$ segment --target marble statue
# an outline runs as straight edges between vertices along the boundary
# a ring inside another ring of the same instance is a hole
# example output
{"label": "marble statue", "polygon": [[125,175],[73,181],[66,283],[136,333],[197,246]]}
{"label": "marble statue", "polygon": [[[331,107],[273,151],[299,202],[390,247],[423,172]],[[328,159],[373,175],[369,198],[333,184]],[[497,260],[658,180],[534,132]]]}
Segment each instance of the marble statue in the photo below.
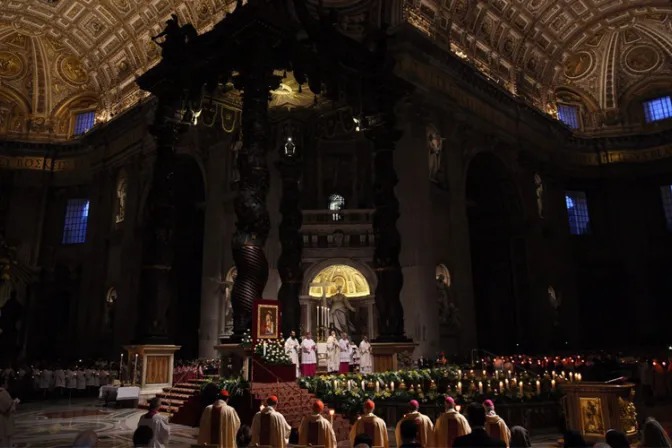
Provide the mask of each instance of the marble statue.
{"label": "marble statue", "polygon": [[461,321],[459,309],[453,299],[448,281],[443,274],[439,274],[436,278],[437,298],[440,323],[449,327],[454,330],[461,328]]}
{"label": "marble statue", "polygon": [[431,180],[438,180],[438,176],[441,166],[441,160],[443,141],[444,139],[439,135],[437,130],[432,126],[427,126],[427,140],[429,155],[429,175]]}
{"label": "marble statue", "polygon": [[536,198],[538,211],[538,215],[541,219],[544,217],[543,202],[543,198],[544,188],[542,180],[539,174],[535,173],[534,178],[534,182],[536,186]]}
{"label": "marble statue", "polygon": [[354,312],[355,310],[349,302],[346,296],[341,293],[342,287],[337,285],[337,293],[329,299],[331,327],[339,334],[352,334],[355,332],[355,328],[349,316],[349,312]]}

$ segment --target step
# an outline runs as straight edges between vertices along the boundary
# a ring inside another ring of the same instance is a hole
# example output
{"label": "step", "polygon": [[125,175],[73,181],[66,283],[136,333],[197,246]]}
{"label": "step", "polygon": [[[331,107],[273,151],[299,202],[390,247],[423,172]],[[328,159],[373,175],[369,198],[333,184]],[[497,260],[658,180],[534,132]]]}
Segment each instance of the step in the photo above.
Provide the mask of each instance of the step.
{"label": "step", "polygon": [[192,396],[200,392],[200,389],[187,388],[175,387],[167,387],[162,390],[167,393],[176,393],[188,395]]}
{"label": "step", "polygon": [[174,386],[174,387],[182,389],[187,389],[196,391],[200,391],[201,387],[199,384],[187,383],[179,383]]}
{"label": "step", "polygon": [[180,394],[169,392],[164,392],[162,393],[157,393],[156,396],[160,398],[171,399],[183,400],[185,401],[195,395],[189,394]]}
{"label": "step", "polygon": [[173,399],[167,398],[161,398],[161,403],[167,405],[180,407],[183,406],[186,401],[186,400]]}

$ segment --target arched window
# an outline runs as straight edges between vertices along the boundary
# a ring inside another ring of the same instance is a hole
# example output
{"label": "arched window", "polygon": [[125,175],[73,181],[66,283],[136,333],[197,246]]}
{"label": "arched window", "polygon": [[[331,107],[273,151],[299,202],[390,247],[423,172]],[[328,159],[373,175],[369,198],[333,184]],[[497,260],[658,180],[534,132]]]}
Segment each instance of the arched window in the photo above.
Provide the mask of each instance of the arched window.
{"label": "arched window", "polygon": [[[328,206],[330,211],[338,211],[344,209],[345,205],[345,200],[342,195],[336,194],[332,194],[329,198],[329,202]],[[343,215],[339,213],[333,213],[331,218],[335,221],[339,221],[343,219]]]}
{"label": "arched window", "polygon": [[122,223],[125,219],[125,213],[127,194],[127,179],[124,171],[121,171],[118,177],[116,187],[116,206],[115,223],[118,224]]}

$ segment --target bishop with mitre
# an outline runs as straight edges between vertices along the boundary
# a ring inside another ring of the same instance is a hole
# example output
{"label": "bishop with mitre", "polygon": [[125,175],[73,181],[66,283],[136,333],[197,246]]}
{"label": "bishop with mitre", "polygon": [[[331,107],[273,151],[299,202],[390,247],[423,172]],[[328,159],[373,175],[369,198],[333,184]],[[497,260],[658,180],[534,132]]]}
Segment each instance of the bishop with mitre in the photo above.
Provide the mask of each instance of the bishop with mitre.
{"label": "bishop with mitre", "polygon": [[218,399],[211,405],[207,406],[201,417],[198,438],[198,445],[216,445],[221,448],[236,448],[236,437],[241,424],[239,417],[234,408],[228,405],[229,393],[227,390],[222,390],[219,395]]}
{"label": "bishop with mitre", "polygon": [[430,418],[419,412],[419,403],[415,400],[410,400],[408,408],[408,412],[398,423],[396,427],[395,434],[397,445],[398,448],[403,444],[400,430],[402,422],[411,420],[415,422],[417,430],[416,440],[419,440],[421,445],[424,447],[432,447],[434,438],[434,426]]}
{"label": "bishop with mitre", "polygon": [[337,444],[335,433],[330,422],[321,415],[324,410],[324,405],[322,401],[318,400],[312,405],[312,414],[303,418],[299,427],[299,445],[310,446],[320,446],[326,448],[336,448]]}
{"label": "bishop with mitre", "polygon": [[503,441],[509,446],[511,435],[510,431],[504,420],[496,414],[494,403],[489,399],[484,401],[483,405],[486,411],[486,420],[485,429],[490,436]]}
{"label": "bishop with mitre", "polygon": [[373,446],[378,447],[389,448],[388,432],[385,421],[373,414],[375,407],[374,401],[368,400],[364,404],[364,413],[352,426],[350,434],[350,442],[354,445],[355,438],[360,434],[365,433],[373,439]]}
{"label": "bishop with mitre", "polygon": [[441,448],[452,448],[455,440],[457,438],[471,433],[471,428],[466,418],[455,409],[455,403],[453,397],[446,397],[445,402],[445,411],[437,420],[434,429],[434,447]]}
{"label": "bishop with mitre", "polygon": [[288,444],[291,431],[291,426],[288,424],[283,415],[275,410],[279,399],[275,396],[271,396],[266,399],[267,406],[255,415],[252,422],[252,436],[251,445],[270,446],[274,448],[285,448]]}

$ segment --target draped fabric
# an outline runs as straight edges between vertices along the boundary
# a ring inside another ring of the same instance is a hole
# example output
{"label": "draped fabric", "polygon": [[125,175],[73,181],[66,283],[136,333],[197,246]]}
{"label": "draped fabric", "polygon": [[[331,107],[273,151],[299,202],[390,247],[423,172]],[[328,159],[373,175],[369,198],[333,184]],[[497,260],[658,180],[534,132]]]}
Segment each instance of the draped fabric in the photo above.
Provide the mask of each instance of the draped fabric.
{"label": "draped fabric", "polygon": [[509,447],[511,434],[509,429],[504,420],[495,414],[491,413],[486,417],[486,423],[485,428],[487,433],[492,437],[504,441]]}
{"label": "draped fabric", "polygon": [[371,351],[371,347],[370,343],[366,341],[362,341],[359,346],[360,360],[359,359],[360,371],[362,373],[373,373],[373,360]]}
{"label": "draped fabric", "polygon": [[339,360],[340,348],[337,340],[335,336],[330,335],[327,340],[327,368],[328,372],[335,372],[339,370]]}
{"label": "draped fabric", "polygon": [[457,438],[471,433],[471,429],[465,417],[460,414],[455,410],[451,409],[442,414],[437,420],[434,429],[434,446],[438,448],[452,448],[454,442]]}
{"label": "draped fabric", "polygon": [[352,426],[350,434],[350,441],[354,446],[354,441],[357,435],[364,433],[370,435],[373,439],[373,446],[378,447],[389,448],[389,443],[387,429],[385,422],[383,420],[371,413],[360,417]]}
{"label": "draped fabric", "polygon": [[241,425],[239,417],[235,409],[222,400],[218,400],[212,405],[206,407],[201,418],[199,429],[198,444],[202,445],[206,444],[217,445],[221,448],[235,448],[237,433]]}
{"label": "draped fabric", "polygon": [[299,445],[308,446],[306,445],[323,446],[326,448],[336,448],[337,444],[336,438],[331,424],[327,419],[320,415],[311,415],[303,418],[299,426]]}
{"label": "draped fabric", "polygon": [[291,426],[286,421],[284,416],[271,407],[266,407],[254,416],[252,424],[252,434],[251,447],[255,444],[263,446],[271,446],[275,448],[284,448],[288,445],[291,430]]}
{"label": "draped fabric", "polygon": [[405,415],[398,423],[395,430],[395,435],[397,446],[401,446],[402,440],[400,430],[402,422],[410,420],[415,421],[418,429],[417,432],[417,438],[424,447],[433,447],[433,443],[434,425],[428,417],[416,411],[417,412],[411,412]]}

